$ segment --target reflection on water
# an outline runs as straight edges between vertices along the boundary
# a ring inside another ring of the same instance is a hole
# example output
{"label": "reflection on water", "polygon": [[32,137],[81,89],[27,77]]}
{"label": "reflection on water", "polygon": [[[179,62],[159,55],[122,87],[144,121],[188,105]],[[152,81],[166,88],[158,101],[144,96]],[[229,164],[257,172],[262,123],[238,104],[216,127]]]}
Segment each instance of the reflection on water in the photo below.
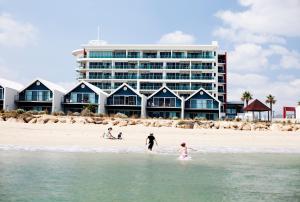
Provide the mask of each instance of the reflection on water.
{"label": "reflection on water", "polygon": [[192,161],[179,161],[176,156],[169,155],[135,154],[83,153],[28,152],[12,151],[0,151],[0,201],[134,201],[266,201],[300,201],[300,156],[291,154],[195,154]]}

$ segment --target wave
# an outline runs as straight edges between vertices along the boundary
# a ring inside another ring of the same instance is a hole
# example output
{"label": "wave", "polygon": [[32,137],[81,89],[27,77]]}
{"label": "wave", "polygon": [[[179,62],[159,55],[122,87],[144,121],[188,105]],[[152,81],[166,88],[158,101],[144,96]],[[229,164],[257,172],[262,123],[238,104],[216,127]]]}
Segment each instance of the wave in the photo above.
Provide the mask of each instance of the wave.
{"label": "wave", "polygon": [[[33,146],[11,145],[0,145],[0,151],[8,151],[12,150],[19,151],[25,151],[34,152],[38,151],[53,152],[74,152],[97,153],[144,153],[148,151],[143,147],[130,147],[126,148],[110,147],[111,148],[103,147],[96,147],[90,148],[92,147],[72,146],[56,146],[58,147],[50,146]],[[278,148],[255,148],[223,147],[201,147],[197,148],[193,147],[197,151],[192,151],[189,153],[283,153],[300,154],[300,149]],[[178,147],[165,147],[163,148],[157,148],[153,153],[157,154],[168,155],[178,155]]]}

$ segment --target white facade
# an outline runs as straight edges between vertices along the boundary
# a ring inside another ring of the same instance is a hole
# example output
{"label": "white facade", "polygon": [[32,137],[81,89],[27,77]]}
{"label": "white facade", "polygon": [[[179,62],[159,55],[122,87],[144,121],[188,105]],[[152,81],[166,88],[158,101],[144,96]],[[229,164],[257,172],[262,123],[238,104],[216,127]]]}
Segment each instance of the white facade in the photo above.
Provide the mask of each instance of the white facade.
{"label": "white facade", "polygon": [[222,98],[225,103],[226,90],[225,85],[226,79],[222,79],[219,83],[220,77],[225,78],[225,72],[218,69],[224,67],[224,64],[218,62],[219,48],[217,42],[214,42],[210,45],[163,45],[159,44],[139,45],[135,44],[125,45],[107,44],[93,41],[95,42],[83,45],[81,49],[76,50],[71,53],[76,57],[78,65],[75,70],[78,72],[78,81],[86,81],[91,83],[108,93],[119,87],[122,83],[126,82],[139,92],[147,96],[150,95],[163,86],[167,86],[181,97],[187,97],[202,87],[208,91],[211,95],[217,99]]}
{"label": "white facade", "polygon": [[296,119],[299,123],[300,121],[300,108],[299,104],[296,108]]}
{"label": "white facade", "polygon": [[15,100],[15,98],[18,94],[19,90],[23,87],[21,84],[4,79],[0,79],[0,85],[3,89],[3,110],[8,111],[16,109]]}

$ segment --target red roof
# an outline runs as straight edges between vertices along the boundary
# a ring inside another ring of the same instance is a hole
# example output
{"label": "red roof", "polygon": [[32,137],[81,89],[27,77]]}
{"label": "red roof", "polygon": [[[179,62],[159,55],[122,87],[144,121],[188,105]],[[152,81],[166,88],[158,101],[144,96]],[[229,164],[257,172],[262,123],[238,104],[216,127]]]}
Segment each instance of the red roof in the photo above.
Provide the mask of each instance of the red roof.
{"label": "red roof", "polygon": [[260,101],[256,99],[254,101],[249,104],[249,105],[244,108],[244,111],[268,111],[272,110]]}

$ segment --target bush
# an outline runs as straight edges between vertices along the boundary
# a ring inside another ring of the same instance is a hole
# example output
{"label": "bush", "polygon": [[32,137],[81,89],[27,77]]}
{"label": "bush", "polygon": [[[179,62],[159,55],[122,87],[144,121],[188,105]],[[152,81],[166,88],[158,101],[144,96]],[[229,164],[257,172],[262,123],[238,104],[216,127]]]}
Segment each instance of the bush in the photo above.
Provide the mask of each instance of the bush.
{"label": "bush", "polygon": [[76,116],[80,116],[80,113],[78,112],[73,112],[75,113],[71,113],[71,115]]}
{"label": "bush", "polygon": [[41,115],[47,114],[47,111],[39,111],[38,114]]}
{"label": "bush", "polygon": [[94,114],[87,108],[86,108],[82,110],[81,115],[82,116],[93,116]]}
{"label": "bush", "polygon": [[172,117],[172,120],[176,120],[180,119],[176,116]]}
{"label": "bush", "polygon": [[198,121],[205,121],[208,120],[204,117],[195,117],[194,119]]}
{"label": "bush", "polygon": [[238,117],[235,119],[235,121],[240,122],[242,119]]}
{"label": "bush", "polygon": [[60,111],[58,112],[52,112],[52,115],[55,116],[64,116],[66,114],[64,112]]}
{"label": "bush", "polygon": [[16,112],[17,114],[21,114],[25,113],[25,110],[21,109],[17,109]]}
{"label": "bush", "polygon": [[32,111],[28,111],[26,112],[32,115],[38,115],[39,112],[35,110],[30,110]]}
{"label": "bush", "polygon": [[94,105],[90,104],[87,105],[83,108],[86,109],[87,109],[91,112],[95,112],[96,111],[96,107]]}
{"label": "bush", "polygon": [[116,118],[128,118],[128,116],[122,113],[118,113],[113,116]]}

